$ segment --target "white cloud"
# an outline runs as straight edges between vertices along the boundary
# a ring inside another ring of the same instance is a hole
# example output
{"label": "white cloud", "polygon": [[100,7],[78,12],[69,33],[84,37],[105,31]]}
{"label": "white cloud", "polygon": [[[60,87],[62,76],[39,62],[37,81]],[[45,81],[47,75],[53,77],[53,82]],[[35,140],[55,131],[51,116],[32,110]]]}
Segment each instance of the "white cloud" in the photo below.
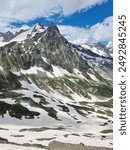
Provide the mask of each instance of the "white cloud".
{"label": "white cloud", "polygon": [[14,26],[13,26],[6,20],[0,18],[0,32],[5,32],[9,31],[16,32],[14,31],[18,30],[18,28]]}
{"label": "white cloud", "polygon": [[[65,16],[67,16],[76,12],[77,11],[86,10],[96,5],[99,5],[107,1],[108,0],[69,0],[71,1],[65,0],[0,0],[0,24],[1,30],[9,29],[8,28],[9,25],[10,27],[10,22],[20,21],[21,22],[25,22],[31,20],[32,20],[38,17],[42,17],[49,18],[55,14],[59,14]],[[13,27],[12,25],[11,27]]]}
{"label": "white cloud", "polygon": [[105,41],[109,42],[112,41],[113,35],[113,30],[112,32],[113,26],[113,17],[111,16],[112,17],[107,17],[102,23],[98,23],[90,27],[83,28],[71,26],[60,25],[58,26],[62,34],[71,42],[76,44],[93,43],[98,42]]}
{"label": "white cloud", "polygon": [[77,11],[79,11],[83,9],[87,9],[93,7],[91,6],[102,4],[102,3],[108,1],[106,0],[69,0],[71,1],[65,0],[27,0],[4,0],[0,0],[0,18],[4,18],[10,20],[25,21],[36,18],[37,17],[49,17],[57,13],[63,13],[64,16],[69,15]]}
{"label": "white cloud", "polygon": [[85,9],[86,10],[96,5],[98,5],[103,4],[101,3],[108,1],[106,0],[69,0],[71,1],[65,0],[56,0],[62,8],[63,14],[66,15],[64,16],[69,15],[77,11],[79,11]]}
{"label": "white cloud", "polygon": [[[54,14],[59,14],[65,16],[67,16],[79,11],[83,10],[86,11],[96,5],[100,5],[108,0],[69,0],[71,1],[65,0],[15,0],[0,0],[0,31],[3,32],[10,30],[14,32],[19,29],[11,24],[11,22],[24,22],[32,20],[36,19],[38,17],[42,17],[50,19]],[[60,25],[59,26],[61,33],[65,35],[66,38],[70,41],[74,43],[91,43],[99,41],[112,41],[112,25],[113,25],[112,21],[112,17],[108,17],[101,23],[97,23],[97,24],[90,27],[82,28],[70,26]]]}

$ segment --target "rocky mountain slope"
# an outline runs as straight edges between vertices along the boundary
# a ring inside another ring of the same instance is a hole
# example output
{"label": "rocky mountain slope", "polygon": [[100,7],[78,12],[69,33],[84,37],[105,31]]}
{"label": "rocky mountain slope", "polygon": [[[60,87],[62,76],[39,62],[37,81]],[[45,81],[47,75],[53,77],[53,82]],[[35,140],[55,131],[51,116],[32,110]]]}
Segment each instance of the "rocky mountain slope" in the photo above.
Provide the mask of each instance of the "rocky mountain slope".
{"label": "rocky mountain slope", "polygon": [[[86,145],[95,146],[112,147],[112,67],[112,57],[109,53],[106,55],[101,55],[92,50],[92,47],[87,47],[72,44],[63,37],[55,24],[51,24],[46,30],[41,24],[36,24],[35,26],[18,34],[0,47],[0,123],[0,137],[14,143],[36,147],[38,146],[42,148],[48,145],[51,141],[55,140],[68,143],[83,143]],[[103,48],[105,54],[107,48]],[[101,52],[103,51],[102,47]]]}

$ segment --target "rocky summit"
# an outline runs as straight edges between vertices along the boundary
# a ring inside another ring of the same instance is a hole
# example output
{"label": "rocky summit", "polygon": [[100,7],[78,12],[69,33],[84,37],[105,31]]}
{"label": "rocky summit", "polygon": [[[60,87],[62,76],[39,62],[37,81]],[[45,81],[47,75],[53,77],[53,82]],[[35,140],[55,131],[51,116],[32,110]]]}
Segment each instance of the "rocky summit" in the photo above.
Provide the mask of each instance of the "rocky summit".
{"label": "rocky summit", "polygon": [[112,147],[112,119],[113,112],[112,110],[113,104],[112,71],[113,61],[112,54],[112,50],[104,46],[100,43],[96,43],[92,45],[76,45],[69,42],[60,32],[56,25],[53,23],[48,27],[46,28],[38,23],[29,29],[19,31],[14,35],[9,32],[5,34],[0,32],[0,36],[4,38],[0,47],[0,138],[8,140],[8,143],[30,147],[35,149],[36,148],[41,149],[46,146],[54,140],[72,144],[79,144],[81,143],[87,146],[108,147]]}

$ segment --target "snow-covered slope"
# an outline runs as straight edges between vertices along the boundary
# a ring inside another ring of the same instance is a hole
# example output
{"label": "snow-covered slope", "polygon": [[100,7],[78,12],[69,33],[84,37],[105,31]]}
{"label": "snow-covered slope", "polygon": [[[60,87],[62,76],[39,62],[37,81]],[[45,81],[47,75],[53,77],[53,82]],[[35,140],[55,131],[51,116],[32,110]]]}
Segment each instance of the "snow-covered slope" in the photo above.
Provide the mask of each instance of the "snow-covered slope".
{"label": "snow-covered slope", "polygon": [[[83,98],[79,95],[76,96],[81,98],[79,99],[73,99],[73,100],[62,95],[56,91],[54,89],[50,88],[49,92],[39,89],[34,83],[30,84],[24,81],[20,81],[24,90],[14,90],[14,92],[18,94],[22,94],[21,101],[21,105],[27,108],[31,111],[35,111],[40,112],[39,116],[32,119],[27,119],[23,117],[19,119],[13,117],[11,118],[8,113],[4,116],[3,120],[0,116],[0,133],[1,133],[0,137],[5,138],[3,139],[8,139],[9,142],[13,142],[19,144],[29,143],[30,144],[39,144],[44,146],[48,146],[51,141],[55,140],[67,143],[72,143],[76,144],[83,143],[86,145],[100,146],[107,147],[111,147],[112,141],[112,117],[109,113],[113,110],[106,107],[100,106],[95,103],[103,101],[91,95],[91,100],[87,98]],[[29,96],[35,103],[30,106],[26,100]],[[44,103],[41,103],[43,107],[49,108],[45,110],[41,107],[38,108],[37,106],[42,99],[44,99]],[[11,98],[7,103],[9,104],[15,101]],[[51,107],[54,114],[48,113]],[[110,99],[105,99],[106,104]],[[106,134],[105,131],[110,132]],[[3,98],[1,101],[5,101]]]}
{"label": "snow-covered slope", "polygon": [[88,44],[82,45],[81,45],[83,48],[91,50],[92,52],[99,55],[99,56],[108,57],[112,57],[112,53],[110,49],[109,48],[105,46],[100,43],[96,43],[92,45],[86,45]]}
{"label": "snow-covered slope", "polygon": [[44,31],[45,30],[41,25],[37,23],[36,25],[25,31],[20,34],[19,34],[9,42],[17,41],[17,42],[25,40],[27,37],[33,37],[36,33],[40,33]]}
{"label": "snow-covered slope", "polygon": [[9,43],[7,42],[0,42],[0,47],[4,46]]}

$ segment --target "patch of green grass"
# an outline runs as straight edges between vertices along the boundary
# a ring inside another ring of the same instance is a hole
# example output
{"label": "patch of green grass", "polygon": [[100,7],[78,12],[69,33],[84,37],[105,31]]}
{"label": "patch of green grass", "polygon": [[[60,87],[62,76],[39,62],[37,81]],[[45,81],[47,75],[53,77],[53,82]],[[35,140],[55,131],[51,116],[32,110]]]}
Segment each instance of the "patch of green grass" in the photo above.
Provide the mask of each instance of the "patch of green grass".
{"label": "patch of green grass", "polygon": [[[95,87],[95,89],[97,89],[96,93],[98,96],[103,96],[103,97],[111,97],[113,95],[113,88],[111,86],[105,85],[103,84],[96,87]],[[94,88],[94,87],[93,88]]]}
{"label": "patch of green grass", "polygon": [[98,80],[103,82],[106,81],[98,72],[95,72],[95,75]]}
{"label": "patch of green grass", "polygon": [[105,107],[112,108],[113,106],[113,100],[111,98],[111,100],[103,102],[95,102],[96,105]]}
{"label": "patch of green grass", "polygon": [[87,81],[83,81],[79,79],[78,80],[76,83],[74,83],[67,78],[64,78],[64,83],[68,86],[75,92],[79,94],[80,94],[85,97],[90,98],[88,94],[87,90],[89,87],[89,85]]}
{"label": "patch of green grass", "polygon": [[6,72],[8,73],[4,76],[0,74],[0,90],[5,90],[16,89],[21,87],[21,83],[19,81],[19,77],[14,74],[11,72]]}
{"label": "patch of green grass", "polygon": [[80,105],[87,105],[89,103],[85,101],[81,101],[80,103],[79,101]]}

